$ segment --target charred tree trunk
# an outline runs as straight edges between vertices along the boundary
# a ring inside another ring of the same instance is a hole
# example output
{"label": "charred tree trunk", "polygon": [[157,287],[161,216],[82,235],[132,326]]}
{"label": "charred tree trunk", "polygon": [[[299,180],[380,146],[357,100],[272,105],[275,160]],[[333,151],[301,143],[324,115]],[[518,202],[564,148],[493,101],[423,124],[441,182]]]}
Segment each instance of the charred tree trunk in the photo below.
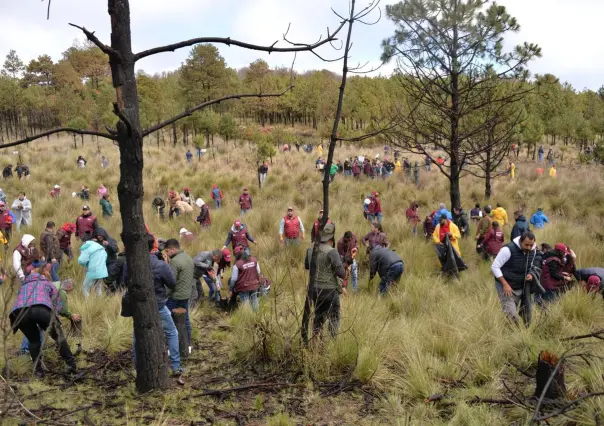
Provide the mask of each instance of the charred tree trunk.
{"label": "charred tree trunk", "polygon": [[491,175],[492,167],[491,162],[492,164],[491,157],[491,150],[489,149],[486,153],[486,157],[485,180],[485,200],[489,200],[492,194]]}
{"label": "charred tree trunk", "polygon": [[111,18],[111,46],[121,57],[110,56],[113,86],[116,90],[117,107],[123,118],[117,123],[118,141],[120,153],[120,179],[118,187],[118,195],[123,226],[122,237],[125,246],[128,271],[128,290],[131,299],[134,324],[136,359],[136,385],[139,392],[145,392],[156,389],[166,389],[168,384],[168,363],[164,337],[155,297],[142,205],[143,197],[143,155],[141,129],[139,119],[139,107],[135,74],[135,62],[131,44],[130,13],[129,0],[108,0],[108,11]]}
{"label": "charred tree trunk", "polygon": [[[548,352],[544,351],[539,354],[536,376],[536,387],[534,397],[541,398],[542,394],[544,399],[553,400],[565,397],[566,389],[563,361],[559,362],[559,358]],[[561,363],[556,370],[556,365],[560,362]]]}

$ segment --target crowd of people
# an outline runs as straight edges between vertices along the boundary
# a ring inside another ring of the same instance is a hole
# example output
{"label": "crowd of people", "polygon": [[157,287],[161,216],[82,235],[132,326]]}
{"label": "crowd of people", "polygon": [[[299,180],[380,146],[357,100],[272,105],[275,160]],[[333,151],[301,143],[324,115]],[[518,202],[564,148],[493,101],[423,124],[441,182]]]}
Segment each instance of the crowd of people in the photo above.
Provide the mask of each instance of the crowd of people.
{"label": "crowd of people", "polygon": [[[84,297],[104,297],[107,293],[123,292],[122,316],[131,316],[128,288],[129,277],[125,252],[101,225],[114,215],[108,188],[102,183],[97,191],[102,216],[100,220],[92,212],[89,204],[90,190],[84,185],[76,195],[86,202],[75,222],[65,222],[59,227],[50,220],[38,238],[26,232],[13,250],[12,261],[15,276],[20,283],[18,295],[9,317],[14,331],[20,330],[24,336],[21,351],[31,354],[36,375],[42,377],[44,373],[40,352],[44,330],[57,342],[60,354],[71,372],[76,371],[76,363],[57,315],[65,317],[76,328],[82,317],[68,310],[68,294],[78,286]],[[469,214],[462,208],[449,209],[443,203],[422,219],[419,202],[412,201],[405,214],[414,236],[423,230],[425,242],[432,242],[443,273],[458,276],[467,267],[462,258],[460,240],[474,237],[479,256],[490,262],[503,312],[514,322],[530,322],[534,303],[544,307],[568,290],[574,279],[583,283],[588,292],[600,292],[604,268],[576,269],[576,254],[564,243],[538,245],[534,230],[542,229],[550,221],[541,207],[528,219],[522,210],[515,211],[512,224],[503,205],[481,207],[477,203]],[[188,311],[204,297],[204,283],[207,288],[207,300],[221,308],[232,309],[240,303],[249,305],[255,312],[260,308],[259,299],[270,291],[270,281],[262,274],[258,258],[251,252],[256,240],[243,219],[254,208],[253,199],[247,188],[243,188],[238,200],[238,217],[226,232],[224,246],[190,255],[186,251],[189,241],[197,237],[183,226],[177,238],[160,239],[147,227],[147,241],[158,312],[162,322],[173,375],[179,377],[183,372],[183,360],[191,351],[192,326]],[[340,318],[340,297],[347,294],[350,282],[353,295],[359,292],[359,264],[357,260],[360,244],[365,246],[369,281],[379,274],[378,293],[384,297],[400,281],[405,271],[405,262],[393,248],[382,225],[384,219],[380,194],[374,190],[364,199],[362,214],[372,230],[359,239],[352,230],[345,230],[338,239],[335,223],[320,210],[310,229],[312,245],[305,252],[304,267],[316,277],[305,302],[302,336],[304,343],[308,343],[308,326],[313,316],[313,334],[320,338],[325,321],[332,336],[338,334]],[[329,172],[332,182],[337,173],[358,178],[362,174],[370,178],[387,177],[402,171],[419,186],[420,166],[394,152],[392,161],[388,160],[389,151],[385,150],[384,160],[359,156],[334,164]],[[163,220],[171,220],[188,215],[202,227],[211,227],[210,206],[193,195],[191,188],[185,186],[182,191],[170,190],[166,198],[157,195],[152,201],[153,213]],[[0,190],[0,243],[11,244],[13,226],[18,232],[32,224],[32,204],[22,192],[9,207],[4,191]],[[294,207],[289,205],[279,224],[278,239],[285,246],[299,246],[305,239],[305,227]],[[62,264],[75,260],[72,236],[79,240],[77,263],[85,269],[85,277],[80,287],[62,273]],[[224,192],[214,183],[209,192],[215,210],[223,209]],[[55,185],[50,192],[52,198],[61,197],[61,185]],[[263,163],[259,168],[259,179],[266,180],[267,166]],[[432,159],[426,158],[424,165],[426,172],[431,170]],[[86,160],[79,156],[77,167],[86,168]],[[319,170],[325,170],[321,156],[316,164]],[[231,269],[230,279],[224,280],[227,269]],[[102,167],[108,167],[108,162],[103,156]],[[510,167],[510,172],[514,178],[515,167]],[[506,245],[506,232],[511,236]],[[327,223],[320,231],[322,220]]]}

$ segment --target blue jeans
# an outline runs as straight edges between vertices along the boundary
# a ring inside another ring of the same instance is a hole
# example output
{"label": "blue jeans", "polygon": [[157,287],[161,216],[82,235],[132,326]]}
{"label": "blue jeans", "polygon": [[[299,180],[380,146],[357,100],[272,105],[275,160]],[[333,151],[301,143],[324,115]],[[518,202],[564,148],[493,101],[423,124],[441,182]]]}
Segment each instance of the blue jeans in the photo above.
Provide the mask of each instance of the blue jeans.
{"label": "blue jeans", "polygon": [[237,293],[240,298],[241,302],[244,303],[249,302],[252,308],[256,313],[259,309],[258,292],[259,291],[255,290],[253,291],[241,292]]}
{"label": "blue jeans", "polygon": [[58,273],[59,263],[57,258],[57,263],[53,264],[52,265],[50,273],[51,273],[51,278],[53,282],[57,282],[60,281],[59,277],[57,271]]}
{"label": "blue jeans", "polygon": [[212,278],[207,275],[203,275],[203,278],[206,283],[207,284],[209,289],[208,298],[210,300],[220,301],[220,295],[218,291],[217,290],[216,284]]}
{"label": "blue jeans", "polygon": [[381,294],[386,294],[390,286],[393,282],[399,282],[404,271],[404,266],[403,262],[397,262],[389,267],[387,273],[385,277],[381,277],[381,281],[379,285],[379,289]]}
{"label": "blue jeans", "polygon": [[190,322],[189,313],[189,300],[175,300],[169,297],[166,301],[166,307],[171,313],[173,309],[182,308],[186,309],[186,325],[189,342],[191,342],[191,337],[192,327]]}
{"label": "blue jeans", "polygon": [[543,153],[539,153],[538,156],[538,160],[539,162],[543,162],[543,158],[544,154]]}
{"label": "blue jeans", "polygon": [[222,205],[222,200],[214,200],[215,207],[216,209],[220,209]]}
{"label": "blue jeans", "polygon": [[[170,311],[167,306],[165,306],[158,311],[166,339],[166,341],[168,348],[171,367],[173,372],[177,371],[181,368],[179,351],[178,332],[172,318]],[[136,366],[136,339],[134,334],[133,336],[134,360]]]}
{"label": "blue jeans", "polygon": [[351,277],[353,292],[356,293],[358,292],[358,265],[355,259],[353,262],[351,266]]}

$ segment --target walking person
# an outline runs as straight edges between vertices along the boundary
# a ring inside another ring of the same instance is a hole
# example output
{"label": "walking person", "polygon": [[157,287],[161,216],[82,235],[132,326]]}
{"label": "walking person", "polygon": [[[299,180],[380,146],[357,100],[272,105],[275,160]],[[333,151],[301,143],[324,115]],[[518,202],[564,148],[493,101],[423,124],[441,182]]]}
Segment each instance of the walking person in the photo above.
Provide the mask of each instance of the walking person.
{"label": "walking person", "polygon": [[51,265],[51,277],[53,282],[59,281],[58,273],[59,262],[62,256],[59,239],[56,237],[55,230],[56,226],[54,222],[51,221],[47,222],[45,230],[40,234],[40,250],[41,260],[45,261]]}
{"label": "walking person", "polygon": [[[317,271],[314,286],[310,287],[307,295],[302,322],[301,336],[304,345],[308,346],[308,329],[310,321],[312,305],[314,307],[313,338],[321,338],[323,325],[328,319],[330,336],[334,338],[338,333],[340,321],[340,295],[343,291],[340,280],[345,278],[345,269],[337,250],[333,248],[335,235],[335,224],[326,224],[320,236],[320,244],[317,255]],[[306,270],[310,270],[314,247],[312,245],[306,252],[304,264]]]}
{"label": "walking person", "polygon": [[18,197],[13,203],[11,207],[14,213],[17,232],[21,232],[20,231],[22,225],[31,226],[32,224],[32,215],[31,211],[32,207],[31,201],[27,198],[24,192],[20,192]]}
{"label": "walking person", "polygon": [[477,247],[477,252],[482,253],[485,260],[496,257],[499,252],[503,246],[505,237],[503,232],[499,226],[498,221],[493,221],[491,229],[487,233],[480,243],[480,247]]}
{"label": "walking person", "polygon": [[4,202],[0,201],[0,231],[9,242],[11,240],[12,232],[12,226],[15,220],[8,207]]}
{"label": "walking person", "polygon": [[211,197],[214,201],[216,209],[220,209],[222,207],[223,195],[223,194],[220,188],[215,184],[213,184],[212,187],[211,193]]}
{"label": "walking person", "polygon": [[201,227],[209,227],[211,224],[211,220],[209,206],[203,201],[204,200],[200,198],[196,200],[196,204],[200,209],[200,213],[197,217],[195,221],[199,223]]}
{"label": "walking person", "polygon": [[[76,232],[76,224],[65,222],[57,232],[56,236],[59,241],[59,245],[62,252],[61,259],[63,254],[67,255],[69,261],[73,260],[73,252],[71,246],[71,238],[72,234]],[[58,262],[61,262],[60,258]]]}
{"label": "walking person", "polygon": [[419,205],[416,201],[412,201],[409,207],[406,211],[406,215],[407,221],[412,227],[412,232],[415,237],[417,234],[417,227],[421,220],[419,216]]}
{"label": "walking person", "polygon": [[532,315],[532,305],[531,294],[544,292],[540,284],[542,257],[538,254],[535,235],[531,232],[526,232],[502,248],[490,267],[495,279],[496,289],[502,306],[502,310],[514,323],[518,324],[521,317],[525,324],[529,326]]}
{"label": "walking person", "polygon": [[92,215],[90,208],[87,204],[82,207],[82,213],[76,220],[76,229],[75,234],[83,243],[93,238],[95,232],[98,227],[98,224],[96,216]]}
{"label": "walking person", "polygon": [[101,296],[103,292],[104,280],[108,276],[108,272],[106,264],[107,258],[107,254],[105,248],[94,239],[90,239],[84,243],[80,249],[80,255],[78,259],[78,263],[86,268],[86,274],[82,289],[84,297],[88,298],[92,290],[95,290],[97,296]]}
{"label": "walking person", "polygon": [[350,264],[350,276],[353,290],[353,294],[358,294],[358,264],[356,261],[356,256],[358,252],[358,240],[355,234],[350,231],[346,231],[341,239],[337,242],[337,250],[344,264],[347,258],[353,260]]}
{"label": "walking person", "polygon": [[186,159],[188,163],[191,163],[193,158],[193,155],[190,150],[187,150],[186,155]]}
{"label": "walking person", "polygon": [[535,228],[536,229],[543,229],[545,226],[545,224],[550,222],[548,217],[544,214],[543,209],[544,208],[538,208],[536,212],[533,215],[530,220],[530,224],[532,224]]}
{"label": "walking person", "polygon": [[420,169],[419,163],[416,161],[413,168],[414,182],[416,187],[419,187],[419,183]]}
{"label": "walking person", "polygon": [[229,244],[232,244],[232,248],[234,253],[235,248],[239,246],[244,248],[244,249],[249,255],[250,251],[248,242],[256,243],[254,239],[249,232],[247,227],[237,218],[229,231],[226,239],[222,249],[226,249]]}
{"label": "walking person", "polygon": [[102,214],[103,218],[111,218],[113,215],[113,209],[112,205],[110,201],[110,195],[108,194],[104,194],[101,199],[99,203],[101,207],[102,211]]}
{"label": "walking person", "polygon": [[530,230],[529,224],[525,216],[521,210],[517,210],[519,211],[514,212],[514,216],[515,222],[514,226],[512,229],[511,236],[510,240],[513,241],[515,238],[520,236],[526,232]]}
{"label": "walking person", "polygon": [[264,163],[258,168],[260,187],[263,187],[267,177],[268,170],[268,166],[266,162],[262,162]]}
{"label": "walking person", "polygon": [[239,198],[240,212],[240,216],[243,216],[253,208],[253,201],[251,196],[249,193],[247,188],[243,188],[243,192],[240,196]]}

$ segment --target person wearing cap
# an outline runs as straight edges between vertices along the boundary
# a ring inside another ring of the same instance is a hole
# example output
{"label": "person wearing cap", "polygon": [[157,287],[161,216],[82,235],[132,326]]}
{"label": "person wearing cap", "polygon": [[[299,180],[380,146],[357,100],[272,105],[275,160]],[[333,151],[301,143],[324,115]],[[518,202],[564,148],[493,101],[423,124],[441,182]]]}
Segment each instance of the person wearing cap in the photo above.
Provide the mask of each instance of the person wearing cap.
{"label": "person wearing cap", "polygon": [[59,240],[55,233],[56,224],[53,221],[47,222],[45,230],[40,234],[40,251],[41,259],[51,264],[51,277],[53,281],[60,281],[57,272],[59,265],[59,261],[62,255]]}
{"label": "person wearing cap", "polygon": [[80,249],[80,255],[78,259],[78,263],[86,268],[86,274],[82,289],[84,297],[87,298],[90,294],[91,290],[95,289],[97,296],[101,296],[104,285],[104,279],[108,277],[107,262],[107,253],[104,246],[100,244],[94,239],[90,239],[85,242]]}
{"label": "person wearing cap", "polygon": [[189,187],[185,187],[180,195],[181,201],[185,202],[191,206],[195,203],[195,198],[191,193],[191,191]]}
{"label": "person wearing cap", "polygon": [[570,251],[566,245],[562,243],[556,243],[553,250],[544,254],[543,259],[543,263],[541,279],[541,284],[545,291],[539,298],[545,302],[550,302],[554,300],[567,289],[567,285],[572,281],[572,275],[563,271],[566,256],[570,255]]}
{"label": "person wearing cap", "polygon": [[209,300],[217,302],[220,300],[220,283],[219,276],[214,269],[214,265],[219,265],[225,255],[223,254],[226,250],[228,261],[230,264],[230,251],[225,249],[221,250],[206,251],[200,252],[193,258],[194,270],[194,277],[196,285],[197,295],[198,300],[202,298],[204,293],[200,280],[202,278],[207,285],[209,290],[208,295]]}
{"label": "person wearing cap", "polygon": [[452,213],[447,209],[445,204],[444,203],[440,203],[439,207],[433,220],[433,224],[435,228],[438,224],[442,215],[446,215],[447,219],[452,221],[453,219]]}
{"label": "person wearing cap", "polygon": [[233,297],[238,297],[244,304],[249,303],[253,311],[257,312],[259,309],[258,295],[259,296],[261,270],[257,259],[238,246],[235,250],[235,263],[232,270],[232,275],[229,284],[229,288]]}
{"label": "person wearing cap", "polygon": [[[259,178],[260,187],[264,186],[268,171],[268,166],[266,162],[262,162],[264,163],[258,168]],[[297,146],[299,149],[299,144]]]}
{"label": "person wearing cap", "polygon": [[229,231],[223,247],[224,250],[230,244],[232,244],[233,251],[238,246],[243,247],[248,253],[250,252],[249,247],[248,241],[256,244],[255,239],[250,235],[246,226],[237,218]]}
{"label": "person wearing cap", "polygon": [[213,184],[212,187],[211,193],[211,197],[214,201],[216,209],[220,209],[222,206],[223,194],[220,188],[215,184]]}
{"label": "person wearing cap", "polygon": [[576,270],[574,274],[576,280],[581,283],[587,292],[590,293],[598,292],[602,293],[602,284],[604,281],[604,268],[596,267],[589,268],[585,268]]}
{"label": "person wearing cap", "polygon": [[152,201],[152,206],[154,214],[159,216],[161,220],[165,219],[165,205],[166,205],[164,201],[160,196],[156,196]]}
{"label": "person wearing cap", "polygon": [[19,329],[29,341],[29,350],[33,361],[35,374],[40,378],[44,376],[41,358],[41,331],[49,330],[50,336],[57,342],[60,356],[68,366],[68,373],[76,373],[76,361],[70,349],[62,329],[60,321],[55,320],[54,316],[63,310],[62,301],[57,289],[50,280],[44,269],[46,265],[45,261],[37,260],[32,271],[19,288],[17,296],[9,315],[12,330],[15,334]]}
{"label": "person wearing cap", "polygon": [[492,264],[491,269],[495,279],[496,288],[501,304],[503,312],[515,323],[519,323],[519,318],[523,319],[526,326],[530,323],[532,315],[532,305],[531,294],[543,293],[543,289],[540,284],[541,275],[542,259],[537,247],[535,235],[529,231],[518,237],[501,249]]}
{"label": "person wearing cap", "polygon": [[172,219],[175,213],[177,217],[180,215],[180,211],[178,208],[178,204],[181,200],[180,196],[174,191],[170,189],[168,196],[167,203],[169,206],[169,219]]}
{"label": "person wearing cap", "polygon": [[240,196],[239,198],[240,212],[240,216],[244,216],[247,212],[253,208],[253,203],[251,195],[249,193],[247,188],[243,188],[243,192]]}
{"label": "person wearing cap", "polygon": [[22,283],[30,272],[33,268],[33,262],[40,259],[40,255],[34,243],[35,237],[29,234],[25,234],[13,252],[13,266],[16,275]]}
{"label": "person wearing cap", "polygon": [[9,242],[12,235],[12,226],[14,222],[14,217],[10,210],[5,202],[0,201],[0,231]]}
{"label": "person wearing cap", "polygon": [[195,221],[199,223],[201,227],[209,227],[211,224],[211,220],[209,207],[204,201],[200,198],[196,200],[196,205],[200,208],[200,212]]}
{"label": "person wearing cap", "polygon": [[49,194],[51,198],[56,198],[60,196],[61,194],[59,185],[54,185],[53,190],[52,188]]}
{"label": "person wearing cap", "polygon": [[436,245],[437,253],[440,256],[442,248],[445,244],[447,236],[452,246],[461,258],[461,252],[459,246],[459,241],[461,238],[461,234],[459,229],[446,214],[441,214],[439,221],[432,235],[433,240]]}
{"label": "person wearing cap", "polygon": [[84,205],[82,208],[82,213],[76,220],[76,227],[75,236],[83,242],[85,242],[93,238],[94,235],[98,226],[97,218],[91,213],[89,205]]}
{"label": "person wearing cap", "polygon": [[[343,291],[342,282],[345,277],[345,269],[338,251],[334,248],[335,236],[335,224],[326,224],[321,233],[316,262],[316,278],[314,284],[309,289],[303,315],[301,336],[304,344],[308,345],[308,330],[312,304],[314,306],[313,337],[320,337],[324,323],[328,320],[330,334],[333,338],[338,334],[340,319],[340,295]],[[306,252],[304,264],[306,270],[310,270],[314,247],[312,245]]]}
{"label": "person wearing cap", "polygon": [[377,246],[370,252],[370,270],[369,281],[372,281],[377,272],[379,275],[381,280],[379,286],[380,294],[383,295],[387,293],[391,285],[399,282],[404,271],[404,265],[403,261],[399,255],[393,251],[384,247]]}
{"label": "person wearing cap", "polygon": [[182,308],[186,309],[186,325],[188,336],[188,341],[191,342],[191,334],[192,328],[189,316],[189,300],[191,299],[195,285],[194,278],[194,263],[192,258],[182,250],[179,241],[175,239],[170,239],[166,241],[164,252],[166,261],[168,262],[176,279],[176,286],[172,289],[168,289],[166,305],[170,311],[177,308]]}
{"label": "person wearing cap", "polygon": [[[65,222],[57,232],[56,236],[59,241],[59,245],[62,252],[67,255],[70,262],[73,258],[73,254],[71,246],[71,238],[72,234],[76,231],[76,225],[73,223],[69,223]],[[59,262],[61,261],[61,258],[58,258]]]}
{"label": "person wearing cap", "polygon": [[367,219],[370,223],[374,223],[376,220],[380,225],[382,222],[382,211],[381,202],[379,199],[379,193],[374,191],[370,198],[370,202],[367,208]]}
{"label": "person wearing cap", "polygon": [[373,223],[371,231],[363,237],[362,242],[367,248],[367,255],[377,246],[382,247],[389,248],[390,244],[384,231],[381,224],[377,223]]}
{"label": "person wearing cap", "polygon": [[530,220],[530,222],[534,227],[536,229],[543,229],[545,226],[545,224],[550,222],[548,217],[544,214],[543,209],[544,208],[538,208],[536,212],[533,215]]}
{"label": "person wearing cap", "polygon": [[281,219],[279,231],[280,238],[280,242],[286,245],[299,245],[300,239],[304,240],[305,236],[305,232],[303,224],[299,216],[294,216],[294,210],[291,205],[287,210],[287,214]]}
{"label": "person wearing cap", "polygon": [[16,227],[18,232],[20,232],[21,225],[32,226],[32,215],[31,211],[32,207],[31,201],[27,198],[24,192],[20,192],[18,197],[13,203],[11,207],[14,211]]}
{"label": "person wearing cap", "polygon": [[[320,238],[319,237],[320,231],[319,233],[320,221],[322,220],[324,212],[322,208],[318,213],[318,219],[316,220],[315,221],[311,230],[311,243],[314,243],[316,239]],[[328,217],[327,222],[328,224],[333,222]]]}

